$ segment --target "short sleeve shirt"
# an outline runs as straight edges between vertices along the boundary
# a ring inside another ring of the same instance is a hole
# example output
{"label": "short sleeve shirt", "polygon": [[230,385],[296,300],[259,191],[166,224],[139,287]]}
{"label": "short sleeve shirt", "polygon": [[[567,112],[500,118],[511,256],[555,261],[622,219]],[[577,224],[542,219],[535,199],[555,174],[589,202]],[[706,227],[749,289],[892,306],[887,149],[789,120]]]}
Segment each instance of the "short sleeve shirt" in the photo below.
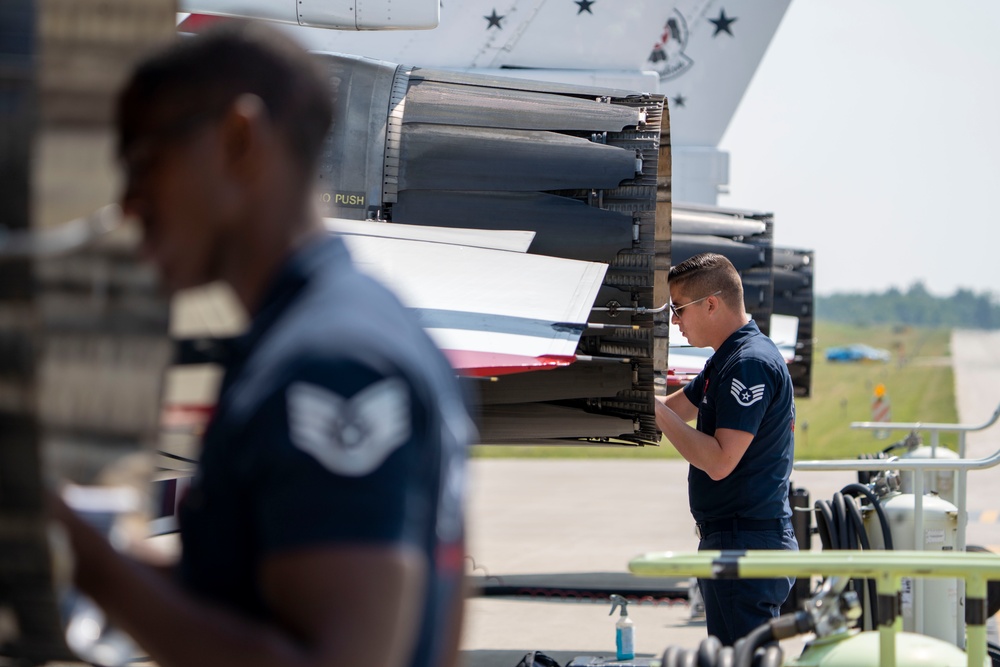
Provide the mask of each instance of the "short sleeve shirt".
{"label": "short sleeve shirt", "polygon": [[709,360],[701,373],[684,388],[685,395],[698,409],[697,430],[712,436],[719,427],[743,431],[754,436],[745,454],[730,475],[719,481],[712,480],[705,472],[691,466],[688,475],[690,507],[696,522],[739,517],[757,519],[786,518],[792,516],[788,500],[788,486],[793,460],[794,436],[794,393],[786,363],[774,343],[761,333],[755,322],[751,321],[731,335]]}
{"label": "short sleeve shirt", "polygon": [[421,630],[411,667],[435,665],[463,572],[462,502],[465,447],[472,436],[464,401],[450,367],[413,318],[388,291],[355,269],[341,240],[331,237],[299,251],[280,272],[250,329],[229,358],[215,414],[205,434],[199,468],[180,509],[183,583],[200,595],[264,620],[271,616],[256,579],[263,558],[290,549],[346,544],[410,545],[422,549],[430,566]]}

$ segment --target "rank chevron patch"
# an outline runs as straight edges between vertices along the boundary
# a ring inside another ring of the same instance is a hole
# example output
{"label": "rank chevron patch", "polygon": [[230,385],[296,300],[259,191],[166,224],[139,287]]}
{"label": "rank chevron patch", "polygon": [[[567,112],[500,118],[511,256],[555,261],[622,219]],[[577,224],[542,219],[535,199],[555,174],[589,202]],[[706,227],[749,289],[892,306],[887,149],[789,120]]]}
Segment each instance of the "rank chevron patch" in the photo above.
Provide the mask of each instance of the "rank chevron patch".
{"label": "rank chevron patch", "polygon": [[321,464],[334,473],[346,476],[359,477],[372,473],[396,450],[408,440],[411,434],[410,399],[406,384],[400,378],[386,378],[365,388],[350,398],[344,397],[324,387],[302,382],[293,383],[286,392],[291,443],[313,457]]}
{"label": "rank chevron patch", "polygon": [[748,387],[734,377],[730,391],[740,405],[747,407],[761,400],[762,400],[765,388],[765,384],[760,384]]}

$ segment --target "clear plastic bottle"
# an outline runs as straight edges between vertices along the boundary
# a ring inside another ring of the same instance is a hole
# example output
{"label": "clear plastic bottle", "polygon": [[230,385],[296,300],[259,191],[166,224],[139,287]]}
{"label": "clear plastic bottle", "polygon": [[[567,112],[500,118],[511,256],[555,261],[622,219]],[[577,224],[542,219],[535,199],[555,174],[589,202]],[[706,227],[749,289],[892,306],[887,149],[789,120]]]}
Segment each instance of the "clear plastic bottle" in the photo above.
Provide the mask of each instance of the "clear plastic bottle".
{"label": "clear plastic bottle", "polygon": [[615,610],[620,607],[620,617],[616,624],[616,660],[632,660],[635,655],[635,629],[633,621],[628,617],[628,600],[618,594],[612,594],[610,598],[612,605],[609,615],[613,614]]}

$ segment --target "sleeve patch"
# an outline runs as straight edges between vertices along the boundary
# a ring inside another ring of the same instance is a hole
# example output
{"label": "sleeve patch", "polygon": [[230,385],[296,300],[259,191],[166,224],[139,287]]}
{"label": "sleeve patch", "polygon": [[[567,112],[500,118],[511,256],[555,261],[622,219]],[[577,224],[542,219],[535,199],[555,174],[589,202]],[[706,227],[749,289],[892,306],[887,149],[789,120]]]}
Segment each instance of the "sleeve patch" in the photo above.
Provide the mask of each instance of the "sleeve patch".
{"label": "sleeve patch", "polygon": [[333,473],[346,476],[359,477],[372,473],[397,449],[411,437],[411,409],[408,389],[404,381],[398,378],[387,378],[367,387],[350,398],[346,398],[323,387],[301,382],[292,384],[286,393],[290,436],[292,444],[311,456]]}
{"label": "sleeve patch", "polygon": [[732,378],[731,393],[739,404],[746,408],[763,399],[765,388],[765,384],[760,384],[748,387],[736,378]]}

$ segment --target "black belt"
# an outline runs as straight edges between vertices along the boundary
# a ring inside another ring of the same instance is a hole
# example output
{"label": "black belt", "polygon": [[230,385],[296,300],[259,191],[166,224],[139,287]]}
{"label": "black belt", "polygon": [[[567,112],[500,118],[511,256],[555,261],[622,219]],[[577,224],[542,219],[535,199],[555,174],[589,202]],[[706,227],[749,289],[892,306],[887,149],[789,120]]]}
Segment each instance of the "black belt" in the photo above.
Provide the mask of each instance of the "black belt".
{"label": "black belt", "polygon": [[738,532],[743,531],[783,530],[786,526],[786,519],[763,519],[733,518],[726,519],[712,520],[696,524],[696,535],[701,539],[712,533],[724,531]]}

